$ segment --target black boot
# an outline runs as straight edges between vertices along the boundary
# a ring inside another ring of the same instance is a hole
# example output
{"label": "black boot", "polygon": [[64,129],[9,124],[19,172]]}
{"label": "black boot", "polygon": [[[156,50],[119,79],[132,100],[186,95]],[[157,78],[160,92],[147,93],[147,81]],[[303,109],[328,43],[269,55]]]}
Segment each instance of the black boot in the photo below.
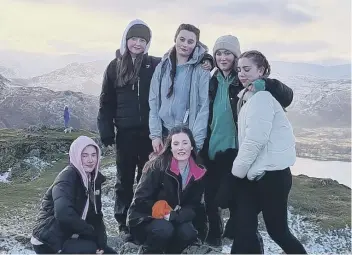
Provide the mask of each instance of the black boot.
{"label": "black boot", "polygon": [[161,251],[153,250],[148,247],[149,246],[141,245],[138,251],[138,254],[165,254]]}
{"label": "black boot", "polygon": [[208,245],[214,247],[218,247],[222,246],[222,239],[219,237],[214,237],[208,236],[205,241]]}

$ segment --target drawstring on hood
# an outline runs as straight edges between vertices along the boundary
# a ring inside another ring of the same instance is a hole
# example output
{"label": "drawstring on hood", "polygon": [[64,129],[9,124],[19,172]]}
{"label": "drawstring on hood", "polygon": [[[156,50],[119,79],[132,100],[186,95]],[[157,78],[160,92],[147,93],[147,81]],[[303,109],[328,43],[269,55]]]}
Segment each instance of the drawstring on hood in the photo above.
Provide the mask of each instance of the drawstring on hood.
{"label": "drawstring on hood", "polygon": [[[94,191],[95,189],[95,181],[98,175],[100,164],[101,155],[101,151],[98,145],[94,141],[94,140],[86,136],[80,136],[75,140],[74,140],[70,147],[69,154],[70,159],[70,163],[77,169],[80,175],[84,185],[88,198],[82,215],[82,219],[85,220],[86,218],[89,206],[89,183],[90,181],[94,183]],[[91,145],[95,147],[97,151],[97,164],[95,169],[93,173],[88,173],[84,170],[81,158],[82,151],[89,145]],[[96,213],[97,213],[96,205],[94,196],[94,205]]]}

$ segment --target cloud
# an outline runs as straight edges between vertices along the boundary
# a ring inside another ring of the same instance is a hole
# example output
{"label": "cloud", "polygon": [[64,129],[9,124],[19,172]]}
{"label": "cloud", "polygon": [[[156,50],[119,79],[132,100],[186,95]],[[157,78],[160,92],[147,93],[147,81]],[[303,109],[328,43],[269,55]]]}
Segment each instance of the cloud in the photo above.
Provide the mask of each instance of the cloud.
{"label": "cloud", "polygon": [[227,4],[214,3],[212,6],[208,7],[208,13],[219,13],[226,14],[226,18],[231,17],[234,19],[251,19],[253,23],[260,23],[264,18],[267,22],[269,20],[284,23],[280,25],[295,25],[309,23],[313,22],[315,19],[315,17],[291,5],[285,0],[269,0],[271,1],[249,0],[245,1],[237,0],[238,1]]}
{"label": "cloud", "polygon": [[169,10],[173,10],[172,14],[185,16],[192,13],[194,17],[203,20],[209,20],[213,14],[220,13],[227,19],[229,18],[237,20],[244,17],[248,17],[253,18],[259,22],[263,19],[279,22],[286,24],[293,25],[308,23],[314,21],[314,16],[307,13],[289,3],[287,0],[229,0],[225,1],[203,0],[180,0],[176,1],[166,0],[132,1],[120,0],[106,0],[102,1],[90,0],[77,0],[73,1],[67,0],[61,0],[60,2],[53,0],[27,0],[24,2],[40,3],[49,5],[51,4],[70,5],[81,9],[85,9],[113,14],[117,16],[122,14],[127,15],[142,15],[146,12],[157,12],[171,14]]}
{"label": "cloud", "polygon": [[0,49],[8,49],[59,54],[68,54],[100,52],[113,54],[119,45],[122,34],[126,26],[132,19],[139,18],[145,21],[151,28],[153,32],[153,37],[150,51],[152,55],[160,56],[172,46],[174,34],[179,24],[184,23],[190,23],[199,27],[201,31],[201,41],[211,48],[218,37],[225,34],[233,34],[239,38],[242,50],[256,48],[281,59],[299,58],[303,55],[307,59],[327,59],[332,58],[349,59],[351,52],[350,0],[339,0],[339,4],[330,0],[191,0],[180,0],[176,1],[166,0],[133,1],[119,0],[13,0],[1,0],[0,15]]}
{"label": "cloud", "polygon": [[254,49],[265,52],[276,53],[284,52],[299,53],[304,53],[317,52],[323,50],[328,50],[333,46],[327,42],[323,41],[306,41],[286,42],[270,41],[268,42],[258,42],[247,44],[245,48],[250,49]]}

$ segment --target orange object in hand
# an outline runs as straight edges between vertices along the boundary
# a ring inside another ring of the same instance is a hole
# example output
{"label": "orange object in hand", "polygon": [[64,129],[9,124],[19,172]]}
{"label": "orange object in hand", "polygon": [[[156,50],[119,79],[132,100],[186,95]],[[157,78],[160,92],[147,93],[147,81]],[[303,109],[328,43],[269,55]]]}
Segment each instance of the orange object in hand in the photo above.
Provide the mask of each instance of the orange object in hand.
{"label": "orange object in hand", "polygon": [[156,201],[152,208],[152,217],[156,219],[163,219],[165,215],[169,214],[171,212],[172,208],[168,205],[167,201],[163,200]]}

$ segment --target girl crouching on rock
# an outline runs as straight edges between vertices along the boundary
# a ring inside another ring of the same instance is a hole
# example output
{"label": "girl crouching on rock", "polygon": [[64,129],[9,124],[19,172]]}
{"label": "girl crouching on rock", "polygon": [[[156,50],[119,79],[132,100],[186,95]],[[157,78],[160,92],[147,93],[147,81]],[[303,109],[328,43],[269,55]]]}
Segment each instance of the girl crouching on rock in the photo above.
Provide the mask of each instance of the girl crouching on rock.
{"label": "girl crouching on rock", "polygon": [[195,217],[195,208],[200,205],[204,189],[203,178],[206,170],[199,166],[195,162],[195,154],[196,144],[190,129],[183,127],[176,127],[171,129],[161,153],[147,163],[144,170],[140,181],[136,189],[131,206],[128,211],[127,219],[127,223],[135,239],[142,243],[139,253],[167,253],[180,254],[185,248],[193,243],[197,238],[197,231],[191,222]]}
{"label": "girl crouching on rock", "polygon": [[107,237],[103,220],[101,196],[101,187],[106,178],[99,172],[100,158],[100,149],[96,143],[90,138],[85,136],[79,136],[71,145],[69,152],[70,164],[58,174],[54,182],[45,194],[41,204],[40,211],[36,221],[31,240],[34,250],[38,254],[68,253],[83,254],[117,254],[114,250],[107,246]]}

